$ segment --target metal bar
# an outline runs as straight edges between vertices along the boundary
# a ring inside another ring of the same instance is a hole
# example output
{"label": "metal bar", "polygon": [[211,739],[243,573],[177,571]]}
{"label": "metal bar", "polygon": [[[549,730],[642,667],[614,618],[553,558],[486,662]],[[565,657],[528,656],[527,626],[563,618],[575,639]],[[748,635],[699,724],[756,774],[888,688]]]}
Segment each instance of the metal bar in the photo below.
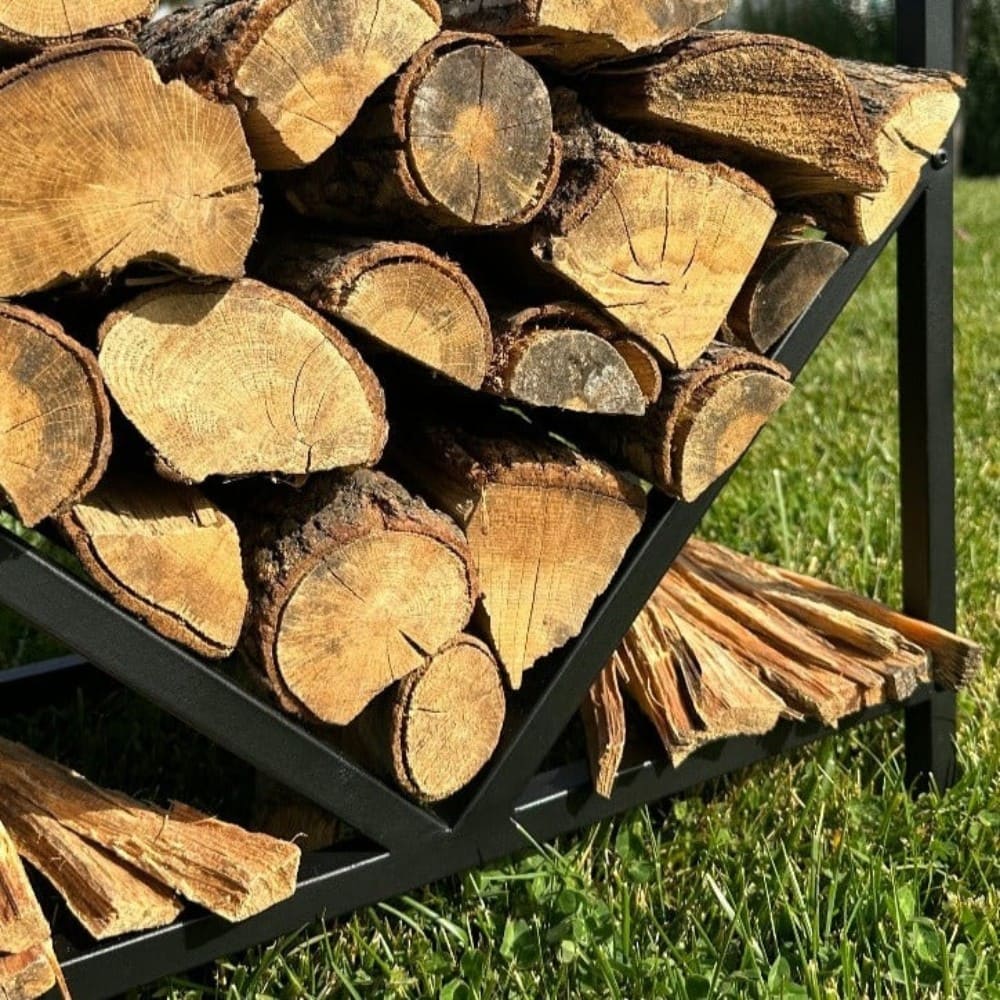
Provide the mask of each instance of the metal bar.
{"label": "metal bar", "polygon": [[401,847],[437,834],[446,828],[438,818],[417,806],[279,712],[261,703],[225,676],[220,667],[211,667],[164,639],[8,531],[0,527],[0,601],[70,647],[109,674],[259,770],[300,793],[384,847]]}
{"label": "metal bar", "polygon": [[9,715],[33,712],[65,696],[72,685],[89,685],[101,678],[100,673],[90,666],[86,660],[78,656],[70,655],[0,671],[0,714]]}
{"label": "metal bar", "polygon": [[[903,601],[906,612],[951,629],[955,628],[955,526],[953,270],[953,174],[949,162],[939,156],[936,175],[899,230],[898,263],[900,475],[902,506]],[[956,766],[954,742],[957,700],[954,692],[943,692],[906,714],[907,784],[919,791],[934,785],[942,790],[954,782]],[[953,9],[950,0],[897,0],[897,60],[908,65],[950,68],[953,58]]]}

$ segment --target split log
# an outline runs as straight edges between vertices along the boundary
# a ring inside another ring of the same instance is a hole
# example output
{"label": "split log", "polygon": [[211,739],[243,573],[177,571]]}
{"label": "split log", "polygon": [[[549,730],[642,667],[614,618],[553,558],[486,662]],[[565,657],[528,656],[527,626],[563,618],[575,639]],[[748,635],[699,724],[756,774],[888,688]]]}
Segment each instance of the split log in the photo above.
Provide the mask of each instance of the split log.
{"label": "split log", "polygon": [[623,758],[627,733],[625,709],[621,691],[619,671],[613,660],[602,671],[597,680],[588,691],[581,710],[586,735],[590,767],[596,793],[605,798],[610,798]]}
{"label": "split log", "polygon": [[285,899],[294,893],[300,854],[298,847],[260,834],[253,834],[177,803],[168,811],[142,804],[119,793],[101,789],[74,772],[15,743],[0,738],[0,815],[13,795],[31,803],[32,809],[107,851],[162,884],[174,889],[186,898],[231,921],[244,920]]}
{"label": "split log", "polygon": [[788,370],[775,362],[735,348],[714,345],[689,369],[667,376],[660,399],[642,417],[617,419],[613,425],[579,424],[580,440],[616,461],[620,461],[671,496],[693,502],[740,458],[763,426],[793,392]]}
{"label": "split log", "polygon": [[48,940],[51,935],[48,923],[44,917],[12,839],[5,825],[0,820],[0,953],[15,954],[23,952]]}
{"label": "split log", "polygon": [[763,354],[776,344],[806,311],[848,257],[847,251],[841,245],[826,240],[807,238],[798,220],[785,218],[777,224],[729,313],[727,325],[731,341],[737,346]]}
{"label": "split log", "polygon": [[[50,940],[17,954],[7,955],[0,955],[0,1000],[36,1000],[43,997],[60,984],[61,976]],[[62,994],[66,999],[70,995],[63,985]]]}
{"label": "split log", "polygon": [[65,334],[61,326],[49,318],[16,306],[0,302],[0,501],[8,503],[23,523],[32,526],[84,496],[97,484],[106,467],[111,447],[110,409],[97,361],[91,353]]}
{"label": "split log", "polygon": [[112,314],[101,327],[99,360],[106,384],[123,413],[155,449],[158,470],[168,478],[198,483],[212,476],[268,472],[298,475],[339,467],[374,464],[382,453],[387,435],[383,393],[373,373],[346,339],[330,324],[291,295],[249,280],[209,286],[178,284],[148,292]]}
{"label": "split log", "polygon": [[807,194],[875,192],[885,188],[886,178],[874,149],[874,136],[857,94],[836,61],[817,49],[784,37],[735,31],[697,32],[648,59],[620,67],[610,67],[593,77],[591,94],[602,116],[644,130],[666,141],[683,142],[693,149],[729,160],[764,183],[775,197],[788,198]]}
{"label": "split log", "polygon": [[94,579],[118,604],[140,617],[161,634],[209,658],[227,657],[236,648],[249,600],[243,578],[239,536],[231,520],[196,488],[119,474],[107,477],[94,491],[59,518],[59,524],[78,558]]}
{"label": "split log", "polygon": [[322,809],[303,796],[284,787],[259,771],[256,776],[256,789],[254,805],[254,829],[280,839],[297,843],[305,854],[332,847],[341,836],[342,825],[336,817]]}
{"label": "split log", "polygon": [[342,726],[351,721],[386,687],[416,670],[464,628],[471,617],[478,591],[466,540],[456,526],[381,473],[359,470],[351,473],[313,478],[300,493],[284,488],[241,513],[239,522],[247,548],[247,575],[252,597],[245,647],[250,660],[263,674],[283,708],[310,719]]}
{"label": "split log", "polygon": [[[368,228],[374,225],[407,227],[417,215],[431,225],[453,229],[515,227],[532,219],[549,197],[559,175],[560,149],[553,132],[549,94],[541,77],[533,67],[490,36],[445,32],[422,48],[391,87],[387,99],[363,117],[352,134],[313,165],[287,181],[286,194],[299,213]],[[358,199],[358,190],[371,192],[371,198]]]}
{"label": "split log", "polygon": [[823,197],[809,202],[807,210],[813,212],[831,237],[851,244],[869,245],[878,241],[902,210],[917,185],[923,167],[944,143],[960,109],[960,92],[965,83],[961,78],[949,72],[842,61],[840,65],[849,83],[857,89],[875,141],[876,157],[889,182],[881,193]]}
{"label": "split log", "polygon": [[183,84],[163,85],[151,63],[128,41],[102,40],[61,47],[0,75],[0,141],[6,151],[5,168],[0,177],[0,296],[14,296],[79,279],[108,277],[138,259],[219,277],[239,277],[257,227],[259,204],[254,166],[235,111],[202,99]]}
{"label": "split log", "polygon": [[565,160],[562,183],[534,227],[533,251],[538,260],[593,300],[611,317],[651,347],[670,366],[683,369],[693,362],[717,333],[762,248],[776,216],[768,194],[747,177],[719,164],[705,165],[676,155],[663,146],[633,144],[593,121],[565,90],[556,93],[557,122],[564,140]]}
{"label": "split log", "polygon": [[465,529],[483,591],[484,626],[514,689],[520,688],[523,673],[543,656],[579,634],[590,608],[611,581],[645,516],[645,495],[636,481],[549,438],[527,436],[489,437],[453,428],[408,429],[393,452],[394,460]]}
{"label": "split log", "polygon": [[729,0],[591,0],[581,3],[576,0],[443,0],[442,8],[446,25],[457,29],[486,32],[500,36],[525,58],[536,58],[563,70],[574,70],[601,62],[625,58],[654,50],[725,13]]}
{"label": "split log", "polygon": [[356,117],[364,101],[415,52],[438,33],[441,17],[434,0],[356,0],[350,4],[323,0],[215,0],[200,7],[178,11],[146,27],[139,42],[166,79],[181,78],[204,96],[232,102],[240,111],[252,151],[262,170],[288,170],[313,162],[337,140]]}
{"label": "split log", "polygon": [[591,309],[567,302],[494,315],[496,349],[484,388],[499,396],[532,405],[595,414],[642,414],[662,389],[662,376],[656,359],[639,341],[623,335],[617,327]]}
{"label": "split log", "polygon": [[134,34],[145,20],[151,16],[157,7],[157,0],[103,0],[99,3],[89,0],[8,0],[0,11],[0,50],[33,51],[67,43],[89,36],[128,36]]}
{"label": "split log", "polygon": [[364,332],[379,346],[388,347],[471,389],[481,388],[493,350],[489,318],[479,293],[458,265],[417,243],[327,236],[321,240],[291,238],[268,245],[258,268],[261,278],[294,293],[317,310]]}
{"label": "split log", "polygon": [[167,926],[179,918],[183,904],[172,890],[63,826],[46,811],[34,807],[29,800],[8,788],[0,811],[7,822],[18,851],[58,892],[73,915],[90,935],[99,940],[116,937],[123,934]]}
{"label": "split log", "polygon": [[375,771],[390,775],[403,791],[418,801],[429,803],[442,801],[467,786],[490,760],[499,742],[506,711],[502,679],[495,658],[481,641],[462,634],[428,659],[425,665],[374,701],[352,726],[347,741]]}

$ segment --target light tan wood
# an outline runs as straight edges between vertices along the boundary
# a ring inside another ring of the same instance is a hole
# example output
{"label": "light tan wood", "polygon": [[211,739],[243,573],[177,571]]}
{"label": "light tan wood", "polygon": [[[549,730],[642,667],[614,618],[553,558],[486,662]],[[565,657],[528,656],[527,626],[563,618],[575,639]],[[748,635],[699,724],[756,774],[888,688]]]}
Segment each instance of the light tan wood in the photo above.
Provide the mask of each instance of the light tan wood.
{"label": "light tan wood", "polygon": [[463,629],[471,617],[478,590],[466,540],[452,521],[428,508],[384,474],[358,470],[344,475],[314,478],[302,491],[280,490],[254,504],[240,516],[248,551],[248,576],[253,598],[245,645],[251,660],[262,669],[274,694],[287,710],[339,726],[351,721],[385,688],[414,671]]}
{"label": "light tan wood", "polygon": [[135,32],[143,21],[152,15],[157,6],[157,0],[4,0],[0,5],[0,51],[5,47],[14,49],[33,50],[61,44],[90,35],[126,35]]}
{"label": "light tan wood", "polygon": [[717,155],[750,172],[777,197],[833,192],[852,193],[881,191],[887,182],[875,151],[874,134],[855,91],[837,62],[813,47],[786,38],[737,31],[697,32],[647,60],[621,67],[612,67],[595,76],[592,96],[601,113],[613,120],[644,128],[665,141],[683,142],[706,155]]}
{"label": "light tan wood", "polygon": [[[416,222],[452,229],[511,228],[533,219],[550,195],[559,170],[560,148],[553,134],[549,93],[542,78],[533,67],[490,36],[445,32],[420,49],[385,96],[388,104],[376,102],[349,137],[301,174],[288,178],[284,188],[293,207],[301,213],[370,229],[375,224],[395,232],[412,230]],[[356,196],[359,188],[371,194],[362,200]]]}
{"label": "light tan wood", "polygon": [[[578,634],[593,603],[610,582],[645,515],[645,496],[636,482],[601,463],[584,457],[555,440],[518,435],[485,437],[476,432],[434,426],[403,437],[392,458],[465,529],[483,591],[483,624],[514,689],[519,689],[525,669]],[[500,433],[495,423],[490,435]]]}
{"label": "light tan wood", "polygon": [[96,582],[126,609],[141,617],[161,634],[208,657],[221,658],[233,652],[239,639],[249,599],[243,577],[240,542],[235,526],[225,514],[194,487],[168,483],[154,477],[127,476],[120,472],[105,478],[98,487],[58,520],[74,551]]}
{"label": "light tan wood", "polygon": [[851,244],[869,245],[878,241],[899,214],[915,189],[924,166],[943,144],[959,112],[964,81],[954,74],[942,71],[909,69],[844,60],[839,64],[849,82],[858,91],[868,122],[875,135],[876,156],[889,181],[880,193],[822,198],[808,205],[832,237]]}
{"label": "light tan wood", "polygon": [[151,63],[126,41],[102,40],[61,47],[0,75],[0,144],[5,150],[5,167],[0,178],[0,296],[16,296],[80,278],[104,279],[140,259],[219,277],[239,277],[257,227],[259,208],[254,166],[235,112],[203,99],[181,83],[163,85]]}
{"label": "light tan wood", "polygon": [[421,245],[411,242],[325,236],[318,238],[289,238],[269,243],[256,267],[262,279],[294,293],[325,315],[363,331],[377,346],[390,348],[473,390],[482,386],[493,350],[490,320],[479,293],[458,265]]}
{"label": "light tan wood", "polygon": [[169,811],[140,803],[124,795],[99,788],[74,772],[11,741],[0,739],[0,809],[11,795],[28,801],[39,814],[49,816],[70,831],[99,846],[157,881],[174,889],[188,899],[229,920],[243,920],[289,897],[294,891],[300,854],[296,846],[259,834],[253,834],[176,803]]}
{"label": "light tan wood", "polygon": [[611,317],[655,351],[669,366],[682,369],[693,363],[717,333],[766,240],[776,215],[767,193],[743,175],[720,165],[698,163],[677,155],[664,146],[631,144],[591,119],[565,90],[556,94],[557,123],[564,140],[564,166],[561,185],[535,225],[533,251],[539,262],[577,287]]}
{"label": "light tan wood", "polygon": [[619,673],[615,663],[611,662],[602,671],[597,680],[590,688],[581,708],[581,712],[585,729],[591,771],[596,793],[605,798],[610,798],[623,757],[627,735],[624,702],[621,691]]}
{"label": "light tan wood", "polygon": [[51,932],[30,884],[14,843],[5,825],[0,820],[0,953],[19,953],[48,940]]}
{"label": "light tan wood", "polygon": [[159,471],[175,479],[198,483],[211,476],[272,472],[293,475],[340,467],[374,464],[383,452],[387,434],[383,393],[372,371],[338,330],[291,295],[246,279],[232,284],[171,286],[149,292],[112,314],[101,327],[99,360],[108,388],[123,412],[155,449]]}
{"label": "light tan wood", "polygon": [[464,30],[489,32],[500,36],[525,57],[538,59],[564,70],[578,69],[599,62],[623,58],[650,51],[723,14],[729,6],[727,0],[556,0],[443,0],[442,7],[446,25]]}
{"label": "light tan wood", "polygon": [[[36,945],[20,953],[9,955],[0,955],[0,1000],[37,1000],[59,984],[61,977],[50,940],[42,944]],[[65,999],[69,997],[68,991],[63,989],[62,994]]]}
{"label": "light tan wood", "polygon": [[37,313],[6,303],[0,303],[0,504],[11,507],[22,522],[30,526],[65,508],[95,487],[107,464],[111,446],[110,410],[95,356],[68,336],[59,324]]}
{"label": "light tan wood", "polygon": [[532,405],[593,414],[641,414],[659,394],[663,381],[656,360],[643,344],[622,334],[618,328],[601,315],[576,303],[564,302],[494,315],[496,349],[484,388],[497,395]]}
{"label": "light tan wood", "polygon": [[289,170],[312,162],[333,145],[355,118],[365,100],[415,52],[438,33],[441,14],[433,0],[351,0],[345,3],[320,0],[215,0],[194,9],[180,10],[146,27],[140,43],[167,79],[180,77],[205,96],[233,102],[240,111],[254,156],[263,170]]}
{"label": "light tan wood", "polygon": [[172,890],[68,829],[46,811],[34,807],[30,800],[7,787],[0,813],[8,824],[18,852],[51,883],[65,902],[67,907],[89,934],[99,940],[170,925],[180,914],[184,904]]}

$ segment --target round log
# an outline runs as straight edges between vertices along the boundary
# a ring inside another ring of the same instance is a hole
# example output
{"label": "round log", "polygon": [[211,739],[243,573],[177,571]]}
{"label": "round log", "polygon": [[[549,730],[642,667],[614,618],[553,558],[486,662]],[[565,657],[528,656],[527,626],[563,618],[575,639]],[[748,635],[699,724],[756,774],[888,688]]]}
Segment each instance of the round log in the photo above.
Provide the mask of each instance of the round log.
{"label": "round log", "polygon": [[142,22],[151,16],[157,7],[157,0],[7,0],[0,10],[0,49],[5,47],[17,50],[36,50],[76,40],[89,35],[128,35],[137,31]]}

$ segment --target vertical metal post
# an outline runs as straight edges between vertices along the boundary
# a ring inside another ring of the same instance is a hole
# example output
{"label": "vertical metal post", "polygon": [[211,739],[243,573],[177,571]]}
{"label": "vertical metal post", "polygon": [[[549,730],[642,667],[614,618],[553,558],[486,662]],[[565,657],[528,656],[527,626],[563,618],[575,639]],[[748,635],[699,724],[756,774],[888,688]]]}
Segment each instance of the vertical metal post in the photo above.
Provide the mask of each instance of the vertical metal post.
{"label": "vertical metal post", "polygon": [[[953,179],[951,166],[940,157],[931,184],[900,228],[898,242],[898,356],[904,608],[909,613],[948,628],[955,628],[955,552],[953,330]],[[906,712],[906,744],[907,782],[916,790],[947,787],[955,780],[955,748],[956,700],[953,692],[938,692],[927,702]],[[952,62],[953,17],[951,0],[896,0],[897,60],[905,65],[949,68]]]}

